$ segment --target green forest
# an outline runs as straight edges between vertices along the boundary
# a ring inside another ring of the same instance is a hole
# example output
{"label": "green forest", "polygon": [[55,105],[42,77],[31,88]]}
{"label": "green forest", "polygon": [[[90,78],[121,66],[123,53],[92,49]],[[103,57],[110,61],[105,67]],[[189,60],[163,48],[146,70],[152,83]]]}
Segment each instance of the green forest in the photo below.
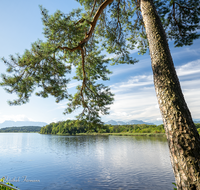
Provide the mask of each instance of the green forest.
{"label": "green forest", "polygon": [[[99,127],[86,127],[89,125],[84,125],[84,123],[82,122],[77,122],[73,120],[68,120],[66,121],[62,121],[55,123],[54,122],[47,125],[41,128],[40,133],[43,134],[55,134],[72,135],[81,134],[86,133],[84,134],[99,133],[125,133],[129,134],[144,133],[152,133],[156,134],[161,133],[165,133],[164,127],[163,123],[162,125],[149,125],[143,124],[123,125],[110,125],[106,124]],[[196,123],[198,124],[195,124],[199,133],[200,133],[200,123]]]}
{"label": "green forest", "polygon": [[40,132],[41,128],[42,127],[36,126],[23,126],[21,127],[10,127],[2,128],[0,129],[0,133],[11,132],[22,132],[26,133],[33,132]]}

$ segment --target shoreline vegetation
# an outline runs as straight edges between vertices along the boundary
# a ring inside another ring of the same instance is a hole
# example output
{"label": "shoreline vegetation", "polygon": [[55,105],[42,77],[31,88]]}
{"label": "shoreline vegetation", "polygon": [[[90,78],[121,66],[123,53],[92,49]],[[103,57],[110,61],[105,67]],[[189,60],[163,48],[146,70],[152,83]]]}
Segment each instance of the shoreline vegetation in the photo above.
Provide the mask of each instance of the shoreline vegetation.
{"label": "shoreline vegetation", "polygon": [[20,127],[10,127],[2,128],[0,129],[0,133],[39,133],[41,129],[41,127],[37,126],[22,126]]}
{"label": "shoreline vegetation", "polygon": [[[41,134],[64,135],[62,136],[74,135],[75,136],[94,135],[102,135],[129,136],[155,136],[166,137],[165,133],[164,126],[163,124],[157,126],[157,125],[138,124],[126,125],[114,125],[106,124],[99,126],[88,127],[82,122],[77,122],[74,120],[68,120],[66,121],[54,122],[47,125],[41,128],[40,133]],[[195,125],[197,129],[197,130],[200,134],[200,123],[196,123]]]}
{"label": "shoreline vegetation", "polygon": [[[151,136],[162,137],[166,137],[165,133],[164,126],[163,124],[157,126],[157,125],[138,124],[124,125],[113,125],[107,124],[96,127],[88,127],[82,122],[77,122],[74,120],[68,120],[66,121],[62,121],[54,123],[54,122],[47,125],[43,127],[35,126],[10,127],[2,128],[0,129],[0,133],[33,133],[48,134],[64,136],[79,136],[94,135],[92,136],[98,135],[102,135],[107,136],[111,135],[116,136]],[[195,123],[198,132],[200,133],[200,123]]]}
{"label": "shoreline vegetation", "polygon": [[[95,136],[99,135],[102,136],[111,136],[109,135],[114,136],[147,136],[166,137],[165,133],[78,133],[74,135],[75,134],[70,135],[69,133],[64,134],[58,133],[56,134],[50,134],[53,135],[68,136],[88,136],[86,135]],[[41,132],[40,134],[42,134]]]}

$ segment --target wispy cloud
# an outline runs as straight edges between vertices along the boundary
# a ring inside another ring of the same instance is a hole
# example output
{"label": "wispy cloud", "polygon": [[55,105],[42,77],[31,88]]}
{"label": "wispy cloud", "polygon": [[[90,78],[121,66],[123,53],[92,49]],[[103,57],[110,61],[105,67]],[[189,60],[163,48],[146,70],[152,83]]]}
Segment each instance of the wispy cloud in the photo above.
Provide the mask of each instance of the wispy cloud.
{"label": "wispy cloud", "polygon": [[114,118],[117,120],[130,120],[134,119],[151,120],[156,120],[156,119],[161,117],[159,109],[157,105],[157,101],[155,93],[153,89],[151,91],[147,90],[140,91],[127,94],[116,94],[115,99],[115,101],[113,105],[111,105],[111,114],[106,118],[109,119]]}
{"label": "wispy cloud", "polygon": [[192,48],[186,47],[181,50],[183,51],[178,51],[176,52],[172,51],[172,54],[171,52],[173,58],[177,57],[180,58],[183,56],[188,56],[186,57],[193,55],[199,56],[200,48],[194,48],[196,49]]}
{"label": "wispy cloud", "polygon": [[1,123],[7,120],[18,121],[34,121],[34,119],[29,118],[25,115],[22,114],[20,115],[15,114],[17,115],[6,115],[0,114],[0,123]]}
{"label": "wispy cloud", "polygon": [[149,85],[153,85],[153,76],[151,75],[137,75],[139,76],[129,77],[131,78],[127,81],[119,83],[116,83],[110,86],[110,87],[114,93],[121,92],[126,92],[132,90],[134,89],[132,88],[138,88],[136,89],[140,88],[138,87],[147,88],[145,89],[150,88]]}
{"label": "wispy cloud", "polygon": [[[183,88],[182,88],[185,98],[185,99],[190,110],[194,119],[200,118],[200,88],[199,86],[200,82],[200,78],[199,80],[189,81],[185,81],[181,83]],[[193,87],[192,89],[190,86],[190,85]],[[196,85],[196,89],[195,87]]]}
{"label": "wispy cloud", "polygon": [[49,112],[51,112],[59,109],[63,109],[67,108],[67,103],[70,101],[64,101],[66,102],[59,103],[55,103],[55,105],[56,107],[48,111]]}
{"label": "wispy cloud", "polygon": [[54,123],[61,121],[65,121],[69,119],[69,120],[73,120],[73,118],[69,117],[65,118],[67,117],[62,117],[62,119],[58,118],[54,118],[50,121],[52,122],[56,122]]}
{"label": "wispy cloud", "polygon": [[[162,121],[161,115],[157,101],[156,95],[153,82],[153,75],[138,75],[130,78],[126,81],[120,82],[121,83],[116,83],[110,86],[113,93],[115,93],[115,99],[114,104],[110,106],[110,115],[103,117],[107,120],[112,119],[119,120],[123,120],[140,119],[148,121]],[[200,77],[194,77],[194,74],[200,72],[200,59],[190,62],[177,68],[178,76],[182,79],[187,76],[187,80],[182,80],[180,81],[183,92],[187,103],[190,110],[192,114],[193,118],[200,118],[200,109],[199,111],[200,103]]]}
{"label": "wispy cloud", "polygon": [[111,77],[121,74],[127,73],[127,72],[140,70],[148,66],[149,64],[150,66],[150,59],[148,58],[146,59],[140,60],[139,62],[134,64],[135,65],[129,64],[131,65],[120,65],[119,67],[115,66],[110,68],[111,69],[113,73],[110,75],[108,76]]}
{"label": "wispy cloud", "polygon": [[198,60],[193,61],[178,67],[177,68],[176,70],[179,77],[180,75],[180,77],[183,76],[190,75],[198,73],[200,73],[200,59],[196,59]]}
{"label": "wispy cloud", "polygon": [[[105,59],[109,59],[116,58],[120,57],[122,55],[117,55],[113,53],[111,54],[106,53],[106,55]],[[133,54],[139,51],[138,50],[137,48],[133,50],[129,50],[130,55],[131,54]]]}
{"label": "wispy cloud", "polygon": [[72,82],[68,84],[67,88],[69,89],[77,86],[81,84],[81,82],[79,81],[75,82]]}

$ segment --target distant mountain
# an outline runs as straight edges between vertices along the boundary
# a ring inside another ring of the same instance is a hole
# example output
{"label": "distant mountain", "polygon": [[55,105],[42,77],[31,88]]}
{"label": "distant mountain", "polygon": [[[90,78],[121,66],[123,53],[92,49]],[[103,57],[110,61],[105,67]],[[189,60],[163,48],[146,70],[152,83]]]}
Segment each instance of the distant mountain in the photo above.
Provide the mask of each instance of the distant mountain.
{"label": "distant mountain", "polygon": [[132,120],[126,123],[129,124],[143,124],[152,125],[156,125],[153,123],[144,122],[141,120]]}
{"label": "distant mountain", "polygon": [[119,125],[123,125],[127,123],[122,121],[121,121],[117,121],[118,126]]}
{"label": "distant mountain", "polygon": [[105,124],[118,125],[124,125],[139,124],[143,124],[152,125],[156,125],[154,123],[150,123],[144,122],[141,120],[132,120],[127,122],[119,121],[112,120],[105,122]]}
{"label": "distant mountain", "polygon": [[105,122],[105,124],[118,125],[125,125],[126,123],[127,122],[117,121],[111,120],[107,122]]}
{"label": "distant mountain", "polygon": [[3,123],[0,123],[0,128],[10,127],[14,127],[27,126],[38,126],[42,127],[48,124],[44,122],[25,121],[18,121],[14,122],[16,121],[6,120],[8,121],[4,121]]}
{"label": "distant mountain", "polygon": [[200,120],[195,120],[197,119],[193,120],[195,124],[196,123],[200,123]]}

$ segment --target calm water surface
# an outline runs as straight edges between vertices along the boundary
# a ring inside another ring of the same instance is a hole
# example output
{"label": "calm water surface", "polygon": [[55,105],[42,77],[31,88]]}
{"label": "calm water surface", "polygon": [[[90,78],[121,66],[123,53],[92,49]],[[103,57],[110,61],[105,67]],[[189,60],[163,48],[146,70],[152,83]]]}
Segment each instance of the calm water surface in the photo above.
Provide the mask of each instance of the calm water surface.
{"label": "calm water surface", "polygon": [[173,189],[174,177],[170,161],[168,146],[165,138],[159,137],[133,137],[111,136],[66,136],[44,135],[33,133],[0,133],[0,178],[4,176],[10,181],[16,181],[12,183],[22,190],[49,190],[54,189],[58,190],[73,189],[81,190],[79,189],[89,190],[102,189],[141,190],[145,189],[150,190],[162,190]]}

